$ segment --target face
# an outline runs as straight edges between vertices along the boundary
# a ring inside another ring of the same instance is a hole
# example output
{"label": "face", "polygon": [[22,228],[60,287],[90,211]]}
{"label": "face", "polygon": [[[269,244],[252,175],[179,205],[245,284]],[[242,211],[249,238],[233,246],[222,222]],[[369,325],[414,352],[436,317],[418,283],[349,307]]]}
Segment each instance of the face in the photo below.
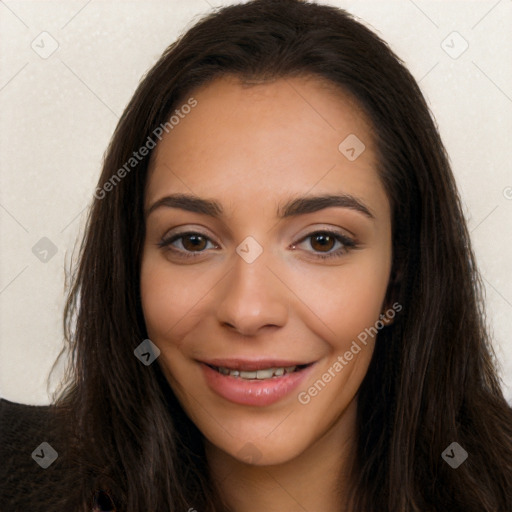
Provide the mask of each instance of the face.
{"label": "face", "polygon": [[210,443],[232,457],[258,464],[276,464],[291,460],[309,448],[328,431],[347,419],[373,353],[375,325],[386,306],[384,302],[391,266],[391,227],[389,202],[379,178],[371,128],[363,114],[349,96],[313,78],[290,78],[244,86],[234,77],[223,77],[193,92],[194,107],[181,109],[179,119],[162,139],[153,153],[145,194],[146,232],[141,271],[141,294],[148,335],[161,351],[157,361],[184,409]]}

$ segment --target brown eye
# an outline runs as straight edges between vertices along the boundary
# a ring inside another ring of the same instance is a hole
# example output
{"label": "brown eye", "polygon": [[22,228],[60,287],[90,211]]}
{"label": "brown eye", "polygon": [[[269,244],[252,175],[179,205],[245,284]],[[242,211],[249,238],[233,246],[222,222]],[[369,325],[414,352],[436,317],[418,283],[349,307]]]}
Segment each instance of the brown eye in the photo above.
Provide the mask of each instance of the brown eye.
{"label": "brown eye", "polygon": [[320,233],[310,236],[311,240],[311,247],[315,250],[322,252],[327,252],[331,250],[334,246],[336,242],[335,237],[327,233]]}
{"label": "brown eye", "polygon": [[[306,250],[306,252],[312,252],[315,258],[324,259],[336,257],[341,257],[347,254],[350,250],[358,247],[358,243],[354,240],[341,233],[326,231],[317,231],[310,234],[303,238],[300,243],[303,244],[309,239],[308,246],[314,251]],[[293,248],[297,247],[294,243]]]}
{"label": "brown eye", "polygon": [[207,239],[201,235],[193,234],[181,236],[183,246],[186,250],[191,251],[197,250],[200,251],[204,250],[207,244]]}
{"label": "brown eye", "polygon": [[185,232],[165,237],[157,244],[160,248],[171,251],[175,255],[179,257],[190,257],[199,256],[203,253],[206,253],[206,250],[212,248],[219,248],[211,240],[208,236],[195,232]]}

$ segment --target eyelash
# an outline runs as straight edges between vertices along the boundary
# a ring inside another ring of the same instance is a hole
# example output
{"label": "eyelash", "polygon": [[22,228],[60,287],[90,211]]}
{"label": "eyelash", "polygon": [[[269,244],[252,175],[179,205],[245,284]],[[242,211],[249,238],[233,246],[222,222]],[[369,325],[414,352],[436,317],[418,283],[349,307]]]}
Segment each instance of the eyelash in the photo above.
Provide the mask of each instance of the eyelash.
{"label": "eyelash", "polygon": [[[315,253],[315,258],[323,260],[335,257],[341,257],[351,250],[357,248],[358,244],[352,239],[335,231],[327,230],[320,230],[311,233],[302,238],[298,243],[301,243],[307,239],[319,235],[326,235],[331,236],[337,241],[341,243],[343,247],[329,253],[324,254],[320,253]],[[160,248],[167,248],[173,252],[178,254],[182,257],[187,258],[194,258],[200,256],[205,250],[194,252],[178,250],[171,248],[171,244],[175,241],[192,235],[202,237],[209,241],[211,241],[209,237],[199,232],[194,232],[190,231],[177,234],[168,238],[164,238],[156,244]]]}

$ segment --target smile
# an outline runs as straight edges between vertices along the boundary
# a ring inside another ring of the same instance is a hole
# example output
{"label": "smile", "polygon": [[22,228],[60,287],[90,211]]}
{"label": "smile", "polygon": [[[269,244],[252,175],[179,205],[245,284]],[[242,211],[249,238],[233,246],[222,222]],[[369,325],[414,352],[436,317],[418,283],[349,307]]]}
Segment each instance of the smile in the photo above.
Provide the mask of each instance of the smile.
{"label": "smile", "polygon": [[223,375],[228,375],[248,380],[264,380],[283,376],[283,375],[299,371],[308,365],[292,365],[294,366],[282,367],[275,367],[254,371],[245,371],[235,370],[224,367],[220,367],[210,366]]}
{"label": "smile", "polygon": [[277,402],[289,395],[310,374],[315,363],[283,365],[269,364],[263,361],[255,362],[242,362],[241,361],[214,365],[209,363],[200,362],[200,366],[208,386],[215,394],[235,404],[254,406],[267,406]]}

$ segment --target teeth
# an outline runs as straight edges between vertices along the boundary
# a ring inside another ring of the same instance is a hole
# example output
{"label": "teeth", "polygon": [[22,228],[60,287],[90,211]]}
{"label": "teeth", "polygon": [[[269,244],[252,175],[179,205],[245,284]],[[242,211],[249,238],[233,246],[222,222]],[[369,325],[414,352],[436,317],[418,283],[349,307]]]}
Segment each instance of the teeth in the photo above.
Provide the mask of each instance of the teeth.
{"label": "teeth", "polygon": [[253,379],[257,378],[258,371],[241,371],[240,373],[240,377],[246,379]]}
{"label": "teeth", "polygon": [[256,378],[259,379],[267,379],[272,377],[274,373],[274,369],[272,368],[265,370],[258,370],[256,373]]}
{"label": "teeth", "polygon": [[271,368],[255,371],[245,371],[231,370],[224,367],[219,367],[215,369],[219,372],[224,375],[228,375],[245,379],[253,379],[262,380],[282,376],[282,375],[294,372],[297,368],[297,366],[291,366],[289,367]]}

